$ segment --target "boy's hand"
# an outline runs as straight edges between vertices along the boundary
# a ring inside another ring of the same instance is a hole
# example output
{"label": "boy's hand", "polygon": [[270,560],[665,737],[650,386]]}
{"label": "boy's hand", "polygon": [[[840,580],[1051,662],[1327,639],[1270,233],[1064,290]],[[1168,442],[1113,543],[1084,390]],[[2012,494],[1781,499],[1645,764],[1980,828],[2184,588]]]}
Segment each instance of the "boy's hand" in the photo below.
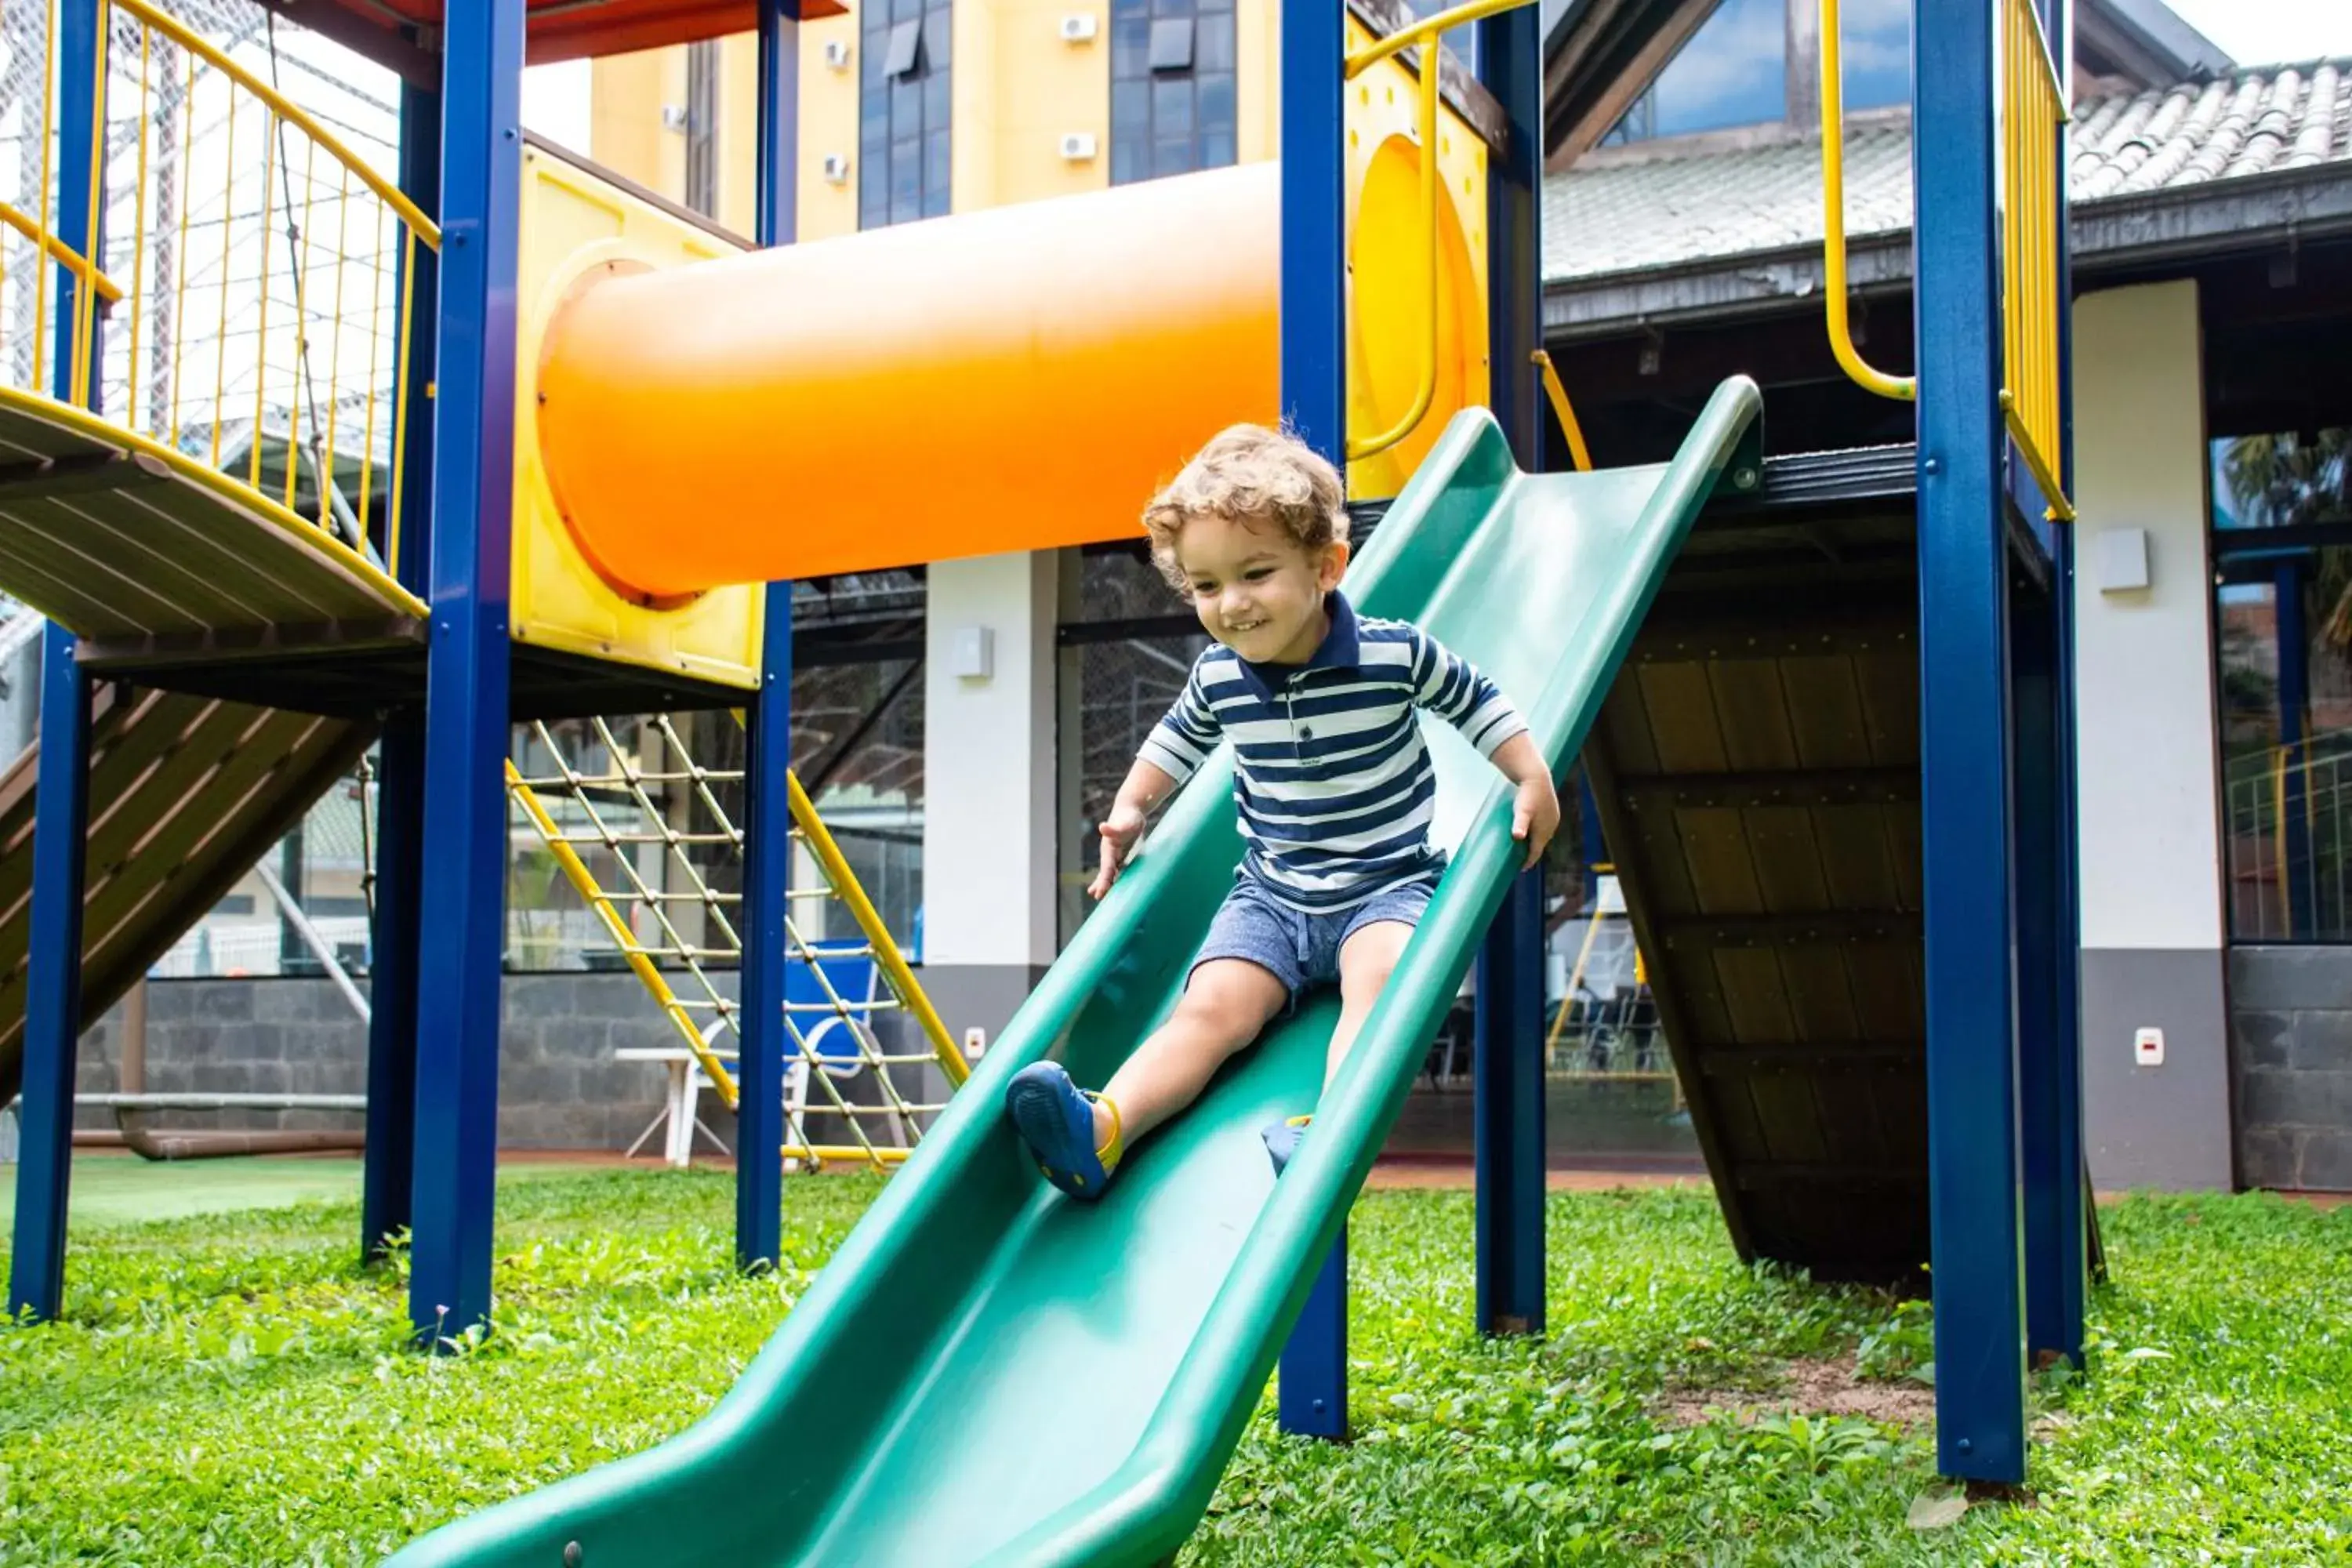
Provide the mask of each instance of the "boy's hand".
{"label": "boy's hand", "polygon": [[1122,799],[1114,803],[1108,819],[1099,825],[1100,845],[1100,866],[1098,874],[1087,889],[1090,897],[1098,901],[1108,895],[1146,827],[1147,815],[1139,807]]}
{"label": "boy's hand", "polygon": [[1528,845],[1524,867],[1530,868],[1538,863],[1561,821],[1561,810],[1555,788],[1548,773],[1539,773],[1518,784],[1514,809],[1513,837]]}

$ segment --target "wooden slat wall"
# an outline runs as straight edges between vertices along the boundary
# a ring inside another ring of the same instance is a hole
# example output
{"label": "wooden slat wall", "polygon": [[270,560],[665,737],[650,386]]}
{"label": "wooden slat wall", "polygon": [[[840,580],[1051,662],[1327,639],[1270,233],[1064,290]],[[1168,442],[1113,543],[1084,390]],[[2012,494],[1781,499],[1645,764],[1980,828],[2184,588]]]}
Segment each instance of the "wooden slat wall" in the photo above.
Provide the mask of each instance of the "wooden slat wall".
{"label": "wooden slat wall", "polygon": [[1927,1258],[1916,617],[1907,517],[1880,513],[1832,522],[1703,531],[1691,543],[1612,691],[1585,756],[1665,1030],[1734,1238],[1744,1255],[1806,1267],[1821,1277],[1891,1278],[1912,1271]]}
{"label": "wooden slat wall", "polygon": [[[89,842],[85,885],[84,1025],[102,1014],[263,856],[321,795],[347,774],[373,736],[372,725],[109,684],[100,689],[93,718]],[[37,747],[0,774],[0,1103],[15,1095],[20,1081]]]}

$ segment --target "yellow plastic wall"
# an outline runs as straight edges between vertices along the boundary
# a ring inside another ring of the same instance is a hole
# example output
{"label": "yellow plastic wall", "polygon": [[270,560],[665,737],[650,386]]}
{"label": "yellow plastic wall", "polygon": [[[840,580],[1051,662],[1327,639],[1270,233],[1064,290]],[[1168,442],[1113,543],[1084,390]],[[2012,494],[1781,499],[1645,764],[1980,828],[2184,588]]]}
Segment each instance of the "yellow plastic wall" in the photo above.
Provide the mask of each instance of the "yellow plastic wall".
{"label": "yellow plastic wall", "polygon": [[[510,608],[511,636],[520,642],[686,674],[702,679],[749,688],[757,683],[762,595],[751,587],[725,587],[673,608],[650,607],[619,593],[586,563],[551,500],[541,457],[537,373],[548,321],[569,289],[609,269],[665,270],[734,254],[734,246],[646,202],[587,170],[534,146],[525,148],[519,269],[514,542]],[[659,525],[689,526],[689,517],[665,517]]]}

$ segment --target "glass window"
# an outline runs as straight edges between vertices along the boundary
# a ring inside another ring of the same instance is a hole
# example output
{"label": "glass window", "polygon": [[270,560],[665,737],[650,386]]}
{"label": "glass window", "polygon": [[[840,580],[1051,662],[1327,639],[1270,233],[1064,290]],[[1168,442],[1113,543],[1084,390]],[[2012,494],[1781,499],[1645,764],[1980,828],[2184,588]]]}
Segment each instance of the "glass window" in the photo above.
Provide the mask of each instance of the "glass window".
{"label": "glass window", "polygon": [[1909,103],[1910,94],[1912,0],[1844,0],[1842,36],[1843,101],[1848,110],[1880,108]]}
{"label": "glass window", "polygon": [[2252,435],[2216,440],[2210,445],[2216,566],[2216,642],[2231,935],[2242,942],[2352,942],[2352,864],[2347,864],[2347,839],[2352,839],[2352,483],[2347,483],[2352,432],[2338,427],[2308,435]]}
{"label": "glass window", "polygon": [[[1723,0],[1712,16],[1699,27],[1604,141],[1616,143],[1780,121],[1785,115],[1786,0]],[[1857,10],[1874,10],[1895,3],[1906,7],[1910,0],[1865,0]]]}
{"label": "glass window", "polygon": [[861,23],[863,58],[859,182],[860,226],[873,227],[946,214],[951,202],[950,157],[951,0],[893,0],[866,7]]}
{"label": "glass window", "polygon": [[1235,32],[1230,3],[1207,5],[1196,0],[1116,0],[1112,18],[1110,174],[1113,184],[1231,164],[1235,148]]}

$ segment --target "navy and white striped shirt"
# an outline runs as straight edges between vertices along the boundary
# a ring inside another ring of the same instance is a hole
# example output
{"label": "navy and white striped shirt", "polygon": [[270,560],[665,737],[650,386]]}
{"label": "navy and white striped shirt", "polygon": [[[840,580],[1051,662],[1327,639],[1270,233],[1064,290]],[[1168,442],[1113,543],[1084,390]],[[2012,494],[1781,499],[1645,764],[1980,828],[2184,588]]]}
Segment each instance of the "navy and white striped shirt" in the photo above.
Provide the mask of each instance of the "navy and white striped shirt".
{"label": "navy and white striped shirt", "polygon": [[1255,665],[1223,645],[1213,645],[1195,661],[1184,692],[1142,745],[1140,755],[1181,784],[1206,761],[1221,739],[1232,740],[1235,760],[1235,798],[1248,854],[1245,867],[1282,902],[1312,913],[1343,910],[1444,864],[1426,841],[1435,798],[1435,772],[1415,711],[1424,708],[1451,722],[1486,757],[1528,727],[1494,682],[1418,628],[1403,622],[1360,618],[1343,595],[1334,592],[1326,601],[1330,630],[1305,666]]}

